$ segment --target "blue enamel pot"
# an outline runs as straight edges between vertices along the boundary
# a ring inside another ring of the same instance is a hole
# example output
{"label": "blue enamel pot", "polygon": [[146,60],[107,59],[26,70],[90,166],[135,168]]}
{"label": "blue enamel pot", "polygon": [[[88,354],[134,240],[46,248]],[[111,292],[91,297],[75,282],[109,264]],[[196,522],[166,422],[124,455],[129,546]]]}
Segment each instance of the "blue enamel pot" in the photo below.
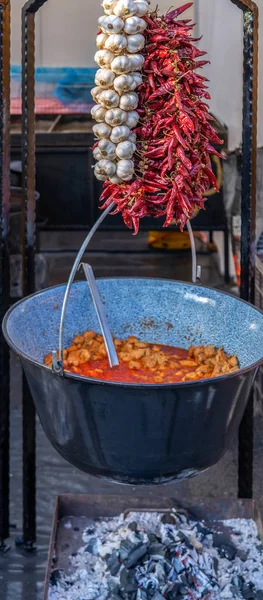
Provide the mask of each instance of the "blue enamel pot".
{"label": "blue enamel pot", "polygon": [[[131,334],[149,342],[168,344],[187,348],[191,344],[211,344],[224,347],[227,352],[238,357],[240,368],[238,372],[207,380],[178,384],[146,385],[103,382],[66,373],[62,376],[54,374],[51,369],[43,365],[44,356],[57,348],[60,316],[65,286],[58,286],[37,293],[19,302],[8,311],[3,323],[3,331],[8,344],[20,357],[42,425],[48,438],[60,454],[76,467],[88,473],[115,481],[133,484],[156,484],[193,476],[215,464],[227,451],[238,429],[257,370],[263,361],[263,314],[252,306],[227,294],[209,288],[178,282],[150,279],[103,279],[98,281],[99,290],[105,306],[111,330],[116,337],[124,338]],[[100,330],[87,282],[76,282],[71,289],[65,324],[65,346],[69,345],[75,335],[88,329]]]}

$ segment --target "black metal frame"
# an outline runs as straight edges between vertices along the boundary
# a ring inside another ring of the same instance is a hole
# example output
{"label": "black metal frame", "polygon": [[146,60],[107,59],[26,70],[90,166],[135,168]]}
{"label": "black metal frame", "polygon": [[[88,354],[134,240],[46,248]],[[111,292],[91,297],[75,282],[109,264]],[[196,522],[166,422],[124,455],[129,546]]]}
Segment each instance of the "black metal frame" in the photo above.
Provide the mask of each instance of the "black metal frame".
{"label": "black metal frame", "polygon": [[[258,51],[258,6],[250,0],[229,0],[243,11],[244,23],[243,127],[242,205],[241,262],[241,297],[253,303],[254,297],[255,234],[256,178],[257,124],[257,73]],[[29,0],[22,9],[22,150],[23,176],[23,291],[25,295],[34,291],[35,287],[35,133],[34,96],[35,14],[48,0]],[[5,313],[9,300],[9,262],[7,246],[8,236],[9,188],[9,92],[9,33],[10,5],[9,0],[1,0],[0,5],[0,108],[1,114],[0,141],[0,206],[2,221],[0,233],[0,306],[1,316]],[[24,381],[23,388],[23,542],[28,548],[33,548],[36,537],[36,515],[35,508],[36,490],[35,467],[35,412],[29,391]],[[9,481],[9,380],[8,373],[9,365],[8,352],[2,336],[0,342],[0,501],[0,541],[4,542],[9,534]],[[239,497],[251,498],[253,491],[253,391],[240,428],[239,439]]]}
{"label": "black metal frame", "polygon": [[[1,323],[5,313],[9,306],[10,285],[8,243],[9,231],[10,196],[10,112],[9,108],[10,96],[10,0],[1,0],[0,5],[0,129],[0,319]],[[10,410],[9,397],[9,350],[1,332],[0,335],[0,550],[5,551],[8,547],[4,542],[9,536],[9,414]]]}

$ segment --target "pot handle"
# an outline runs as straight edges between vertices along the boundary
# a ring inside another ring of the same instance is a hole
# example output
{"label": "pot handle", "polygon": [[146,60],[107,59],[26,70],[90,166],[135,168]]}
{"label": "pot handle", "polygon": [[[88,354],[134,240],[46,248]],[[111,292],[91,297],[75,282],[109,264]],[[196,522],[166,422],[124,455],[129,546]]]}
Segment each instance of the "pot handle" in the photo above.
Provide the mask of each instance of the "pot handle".
{"label": "pot handle", "polygon": [[[75,278],[77,272],[81,265],[82,259],[86,249],[100,225],[106,217],[115,207],[115,203],[113,201],[101,215],[91,229],[84,241],[78,253],[72,268],[67,284],[63,300],[60,320],[58,354],[56,350],[52,350],[52,369],[55,374],[63,376],[64,372],[64,359],[63,355],[64,351],[64,325],[66,312],[70,290]],[[194,237],[190,221],[187,222],[187,227],[190,239],[192,258],[192,281],[194,285],[200,282],[201,271],[201,267],[197,266],[196,249]]]}

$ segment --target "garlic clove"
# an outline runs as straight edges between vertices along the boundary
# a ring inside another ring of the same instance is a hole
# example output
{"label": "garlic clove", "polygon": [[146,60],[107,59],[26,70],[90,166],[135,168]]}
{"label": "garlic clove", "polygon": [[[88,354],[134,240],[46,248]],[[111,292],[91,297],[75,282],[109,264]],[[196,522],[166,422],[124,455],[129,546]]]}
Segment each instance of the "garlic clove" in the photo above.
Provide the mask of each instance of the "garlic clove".
{"label": "garlic clove", "polygon": [[103,49],[108,36],[104,33],[100,33],[96,38],[96,45],[98,49]]}
{"label": "garlic clove", "polygon": [[[143,49],[145,45],[145,37],[141,34],[136,34],[132,35],[127,36],[127,50],[131,53],[136,53]],[[107,48],[107,40],[105,44]]]}
{"label": "garlic clove", "polygon": [[102,7],[103,5],[104,12],[108,15],[113,14],[113,10],[117,3],[117,0],[103,0]]}
{"label": "garlic clove", "polygon": [[100,123],[105,121],[105,117],[106,111],[103,107],[99,105],[96,105],[91,108],[91,115],[93,119]]}
{"label": "garlic clove", "polygon": [[111,177],[115,174],[116,170],[116,165],[111,161],[105,159],[101,159],[95,166],[94,171],[95,175],[99,180],[104,181]]}
{"label": "garlic clove", "polygon": [[102,91],[103,90],[99,87],[98,86],[94,87],[91,91],[91,94],[94,101],[97,102],[98,102],[99,97]]}
{"label": "garlic clove", "polygon": [[137,135],[134,133],[130,133],[132,134],[128,137],[128,141],[130,141],[134,143],[135,145],[137,140]]}
{"label": "garlic clove", "polygon": [[[138,105],[138,95],[134,92],[126,92],[121,96],[119,101],[119,105],[122,110],[128,111],[132,111],[136,109]],[[101,99],[101,95],[100,94],[99,100]]]}
{"label": "garlic clove", "polygon": [[149,7],[148,2],[147,2],[143,0],[135,0],[135,4],[137,9],[136,11],[136,15],[140,17],[142,17],[148,13],[149,9]]}
{"label": "garlic clove", "polygon": [[117,16],[125,18],[135,15],[137,12],[137,7],[134,1],[135,0],[118,0],[117,4],[116,5],[113,10],[114,14]]}
{"label": "garlic clove", "polygon": [[98,148],[102,156],[102,158],[105,158],[113,162],[116,158],[116,145],[109,140],[107,139],[101,139],[98,145]]}
{"label": "garlic clove", "polygon": [[121,142],[119,143],[116,148],[116,154],[119,159],[131,159],[136,149],[136,145],[130,141],[126,140],[127,141]]}
{"label": "garlic clove", "polygon": [[105,43],[105,48],[109,50],[114,53],[119,53],[127,47],[127,37],[123,35],[119,34],[114,34],[109,36]]}
{"label": "garlic clove", "polygon": [[132,88],[133,90],[134,80],[132,75],[125,74],[119,76],[115,78],[114,83],[114,89],[120,94],[121,94],[128,91],[130,91]]}
{"label": "garlic clove", "polygon": [[124,125],[120,126],[117,126],[112,128],[111,132],[110,139],[113,143],[117,144],[128,139],[131,134],[131,132],[130,128]]}
{"label": "garlic clove", "polygon": [[129,35],[135,34],[137,33],[141,33],[146,29],[147,25],[147,24],[144,19],[139,18],[141,17],[135,16],[131,16],[133,17],[128,17],[125,21],[124,28],[124,32]]}
{"label": "garlic clove", "polygon": [[114,176],[110,178],[110,182],[113,184],[120,184],[124,181],[115,175]]}
{"label": "garlic clove", "polygon": [[104,33],[112,34],[116,33],[117,34],[124,29],[124,21],[120,18],[119,17],[114,15],[107,16],[103,15],[105,16],[100,17],[98,23],[99,21],[99,27],[102,29]]}
{"label": "garlic clove", "polygon": [[112,65],[111,64],[115,57],[113,53],[108,50],[102,49],[104,50],[101,50],[97,51],[94,58],[96,63],[102,68],[108,68]]}
{"label": "garlic clove", "polygon": [[129,56],[130,64],[130,72],[135,71],[141,70],[143,66],[145,61],[144,57],[140,54],[132,54]]}
{"label": "garlic clove", "polygon": [[124,160],[124,159],[117,162],[117,166],[116,171],[117,176],[124,181],[130,181],[132,178],[134,174],[134,162],[131,160]]}
{"label": "garlic clove", "polygon": [[120,97],[119,96],[114,90],[108,89],[110,90],[102,90],[100,94],[99,95],[98,101],[105,109],[115,108],[119,106]]}
{"label": "garlic clove", "polygon": [[93,156],[96,161],[98,161],[102,159],[103,157],[100,150],[97,145],[96,149],[95,147],[93,151]]}
{"label": "garlic clove", "polygon": [[129,111],[128,113],[127,111],[126,124],[130,129],[131,129],[135,128],[137,125],[140,117],[138,113],[135,111]]}
{"label": "garlic clove", "polygon": [[127,113],[119,108],[114,108],[112,109],[107,111],[105,115],[105,119],[106,123],[107,123],[113,127],[126,123],[127,117]]}
{"label": "garlic clove", "polygon": [[95,77],[95,82],[96,86],[98,86],[104,89],[106,89],[110,88],[113,84],[115,77],[114,73],[109,69],[99,69],[96,74]]}
{"label": "garlic clove", "polygon": [[110,138],[112,132],[112,128],[107,124],[103,123],[100,123],[93,126],[93,132],[95,136],[99,139],[106,139]]}
{"label": "garlic clove", "polygon": [[131,75],[133,79],[133,85],[136,86],[131,89],[136,89],[138,87],[142,84],[143,80],[142,74],[138,72],[133,72]]}
{"label": "garlic clove", "polygon": [[[125,74],[129,73],[132,69],[131,61],[131,57],[125,56],[116,56],[118,57],[114,58],[111,64],[111,68],[113,72],[119,75],[120,74]],[[138,70],[136,69],[134,68],[134,70]]]}

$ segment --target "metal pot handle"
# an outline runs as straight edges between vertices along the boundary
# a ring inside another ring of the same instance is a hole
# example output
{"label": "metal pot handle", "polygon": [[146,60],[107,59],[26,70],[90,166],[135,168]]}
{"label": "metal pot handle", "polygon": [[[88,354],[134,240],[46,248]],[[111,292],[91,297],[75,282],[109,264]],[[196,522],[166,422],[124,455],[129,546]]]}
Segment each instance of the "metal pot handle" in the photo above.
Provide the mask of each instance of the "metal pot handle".
{"label": "metal pot handle", "polygon": [[[58,356],[56,350],[52,350],[52,369],[55,374],[63,376],[64,372],[64,366],[63,364],[64,360],[63,356],[64,348],[64,325],[66,312],[70,290],[75,278],[77,272],[80,266],[84,254],[89,244],[97,230],[106,217],[115,207],[115,203],[113,201],[106,210],[101,215],[91,229],[84,241],[78,253],[73,265],[67,284],[63,300],[62,308],[61,312],[59,333]],[[195,285],[200,279],[201,268],[197,266],[196,249],[194,237],[190,221],[187,222],[187,227],[190,239],[192,258],[192,281]]]}

